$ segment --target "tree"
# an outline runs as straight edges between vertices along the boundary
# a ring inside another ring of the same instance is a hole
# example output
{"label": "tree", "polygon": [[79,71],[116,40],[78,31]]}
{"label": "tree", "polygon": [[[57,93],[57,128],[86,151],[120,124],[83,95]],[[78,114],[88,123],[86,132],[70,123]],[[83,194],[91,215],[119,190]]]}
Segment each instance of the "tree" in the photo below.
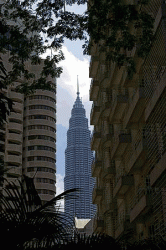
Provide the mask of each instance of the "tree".
{"label": "tree", "polygon": [[43,205],[42,204],[39,196],[38,195],[33,182],[33,179],[28,177],[24,176],[23,180],[16,183],[10,182],[12,183],[7,182],[7,184],[3,191],[0,195],[0,202],[1,206],[0,213],[1,241],[1,248],[8,249],[36,249],[47,248],[61,243],[61,242],[65,243],[68,238],[73,234],[74,224],[72,220],[66,214],[65,216],[60,212],[58,208],[57,201],[61,200],[65,196],[68,198],[76,198],[75,191],[76,193],[76,189],[68,190],[57,196]]}
{"label": "tree", "polygon": [[[39,1],[35,0],[9,0],[1,2],[0,9],[0,51],[1,55],[10,51],[9,56],[9,61],[11,64],[11,69],[8,73],[4,67],[2,55],[0,59],[0,90],[1,90],[21,77],[25,80],[17,88],[17,90],[26,94],[30,93],[39,88],[44,89],[53,89],[52,83],[46,79],[48,76],[55,77],[59,77],[63,69],[57,66],[60,61],[64,59],[61,49],[65,37],[71,40],[81,39],[85,40],[84,49],[84,53],[89,53],[90,48],[95,44],[99,44],[101,51],[106,52],[106,62],[112,61],[117,63],[119,67],[126,66],[128,71],[129,78],[131,78],[135,72],[135,63],[131,53],[134,47],[138,48],[137,52],[138,56],[144,58],[149,52],[153,36],[153,17],[147,12],[146,7],[150,0],[141,0],[134,4],[124,4],[122,0],[108,0],[104,1],[100,0],[88,1],[88,10],[81,15],[67,10],[67,5],[78,4],[85,4],[88,0],[43,0]],[[51,57],[47,57],[44,61],[44,66],[40,78],[36,80],[34,75],[26,69],[26,63],[36,64],[40,64],[41,60],[41,55],[48,49],[52,49],[56,53]],[[6,117],[2,113],[6,114],[11,108],[11,102],[5,97],[1,91],[0,116],[3,121]],[[89,34],[91,38],[89,42],[87,34]]]}
{"label": "tree", "polygon": [[137,48],[136,53],[136,57],[145,58],[148,54],[150,50],[153,38],[153,28],[154,20],[152,15],[148,11],[147,7],[150,1],[151,0],[129,1],[130,2],[119,0],[109,0],[105,1],[99,0],[89,2],[88,19],[88,31],[91,37],[91,41],[86,48],[88,51],[94,45],[98,44],[100,52],[105,53],[106,63],[115,62],[119,67],[125,66],[127,69],[129,79],[132,79],[134,73],[136,73],[135,62],[133,55],[133,49]]}
{"label": "tree", "polygon": [[[27,94],[31,93],[37,89],[43,89],[54,90],[54,86],[51,81],[48,81],[48,77],[59,77],[62,71],[62,67],[58,67],[58,63],[65,58],[64,57],[61,48],[65,37],[74,40],[78,38],[83,40],[85,37],[85,19],[84,15],[76,14],[66,10],[66,6],[70,5],[74,3],[81,4],[85,4],[86,0],[60,0],[56,1],[52,0],[44,0],[40,1],[34,0],[25,0],[21,1],[15,0],[9,0],[5,1],[1,1],[0,8],[0,55],[1,53],[0,62],[0,92],[1,96],[0,109],[0,122],[5,121],[6,117],[12,106],[12,102],[4,94],[2,90],[20,78],[24,81],[18,86],[16,90],[22,93]],[[54,56],[48,56],[44,61],[44,66],[39,79],[36,79],[34,74],[28,71],[26,66],[28,62],[35,65],[41,63],[41,55],[48,49],[54,50]],[[8,54],[8,59],[11,64],[11,69],[7,72],[4,62],[4,55]]]}

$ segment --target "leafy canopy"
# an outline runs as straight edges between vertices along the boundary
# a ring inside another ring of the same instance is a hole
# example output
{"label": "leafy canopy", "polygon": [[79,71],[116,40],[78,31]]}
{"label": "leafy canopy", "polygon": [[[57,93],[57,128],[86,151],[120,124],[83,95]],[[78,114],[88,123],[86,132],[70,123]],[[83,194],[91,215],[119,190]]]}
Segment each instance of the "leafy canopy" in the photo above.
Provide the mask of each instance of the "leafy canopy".
{"label": "leafy canopy", "polygon": [[148,12],[146,8],[151,0],[130,1],[116,0],[95,0],[93,1],[89,1],[89,7],[88,14],[89,18],[88,23],[88,31],[91,36],[91,42],[86,48],[87,50],[91,48],[94,44],[98,44],[100,48],[100,51],[106,53],[106,62],[116,62],[119,67],[126,66],[127,68],[129,78],[131,78],[135,72],[135,62],[132,53],[135,48],[137,49],[137,56],[142,58],[146,57],[150,50],[153,37],[153,26],[154,20],[152,16]]}
{"label": "leafy canopy", "polygon": [[[0,89],[5,88],[20,78],[23,79],[22,84],[18,85],[16,90],[22,93],[27,94],[31,93],[37,89],[45,89],[54,90],[55,86],[52,81],[48,80],[50,78],[59,77],[62,71],[58,64],[64,57],[61,49],[65,38],[72,40],[80,39],[85,41],[84,47],[84,53],[88,54],[91,48],[95,44],[99,45],[101,51],[105,53],[107,62],[116,62],[120,68],[122,65],[127,67],[129,77],[131,78],[135,72],[135,62],[131,52],[136,46],[138,56],[144,58],[149,52],[153,36],[153,17],[145,10],[150,0],[130,1],[117,0],[57,0],[8,0],[6,1],[1,1],[0,10],[0,51],[1,55],[0,60]],[[48,48],[55,52],[53,56],[48,56],[44,61],[44,66],[38,80],[33,73],[28,71],[27,64],[37,65],[41,63],[41,56]],[[7,112],[11,109],[12,103],[2,92],[0,106],[0,122],[5,120]],[[77,14],[68,10],[68,6],[75,4],[86,4],[88,1],[88,10],[82,14]],[[4,65],[3,56],[7,52],[11,64],[11,68],[8,72]],[[90,34],[90,41],[87,39]]]}

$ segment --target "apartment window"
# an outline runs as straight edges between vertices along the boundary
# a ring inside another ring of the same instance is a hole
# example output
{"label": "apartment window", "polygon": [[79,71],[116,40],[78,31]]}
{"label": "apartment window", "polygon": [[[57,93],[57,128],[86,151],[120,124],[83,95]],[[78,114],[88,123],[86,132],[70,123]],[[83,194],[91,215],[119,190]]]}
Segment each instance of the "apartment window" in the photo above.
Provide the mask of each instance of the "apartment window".
{"label": "apartment window", "polygon": [[27,172],[47,172],[55,174],[56,171],[54,169],[46,167],[29,167],[27,170]]}
{"label": "apartment window", "polygon": [[28,151],[33,150],[36,148],[33,146],[28,146]]}
{"label": "apartment window", "polygon": [[43,183],[55,184],[56,182],[54,180],[47,178],[36,178],[36,182]]}
{"label": "apartment window", "polygon": [[52,117],[45,115],[31,115],[27,118],[30,120],[35,119],[43,119],[51,121],[56,122],[56,119]]}
{"label": "apartment window", "polygon": [[9,117],[9,122],[22,124],[22,121],[18,119],[10,118]]}
{"label": "apartment window", "polygon": [[34,161],[34,156],[30,156],[29,158],[28,156],[28,161]]}
{"label": "apartment window", "polygon": [[43,109],[48,110],[54,112],[55,112],[57,111],[53,108],[49,106],[43,105],[31,105],[30,107],[29,105],[29,110],[38,109]]}
{"label": "apartment window", "polygon": [[50,190],[44,189],[37,189],[38,194],[44,194],[55,195],[55,192]]}
{"label": "apartment window", "polygon": [[46,119],[49,120],[47,118],[49,117],[45,115],[31,115],[30,117],[29,115],[29,120],[34,119]]}
{"label": "apartment window", "polygon": [[8,143],[11,144],[20,145],[21,143],[22,142],[17,142],[9,140],[8,139]]}
{"label": "apartment window", "polygon": [[32,95],[34,96],[29,96],[29,100],[38,99],[42,99],[51,101],[55,103],[56,103],[56,100],[53,98],[49,96],[43,95]]}
{"label": "apartment window", "polygon": [[28,125],[28,130],[36,129],[40,129],[49,130],[53,132],[56,132],[56,129],[50,126],[44,125],[30,125],[29,127]]}
{"label": "apartment window", "polygon": [[28,136],[28,140],[40,139],[47,140],[54,142],[56,141],[53,137],[42,135],[30,135],[32,136]]}
{"label": "apartment window", "polygon": [[17,130],[8,130],[9,133],[20,134],[21,134],[21,132]]}
{"label": "apartment window", "polygon": [[20,154],[21,153],[8,151],[8,155],[12,155],[19,156]]}
{"label": "apartment window", "polygon": [[50,157],[42,156],[37,156],[37,160],[40,161],[46,161],[54,163],[56,162],[56,160]]}
{"label": "apartment window", "polygon": [[37,150],[45,150],[53,152],[57,152],[56,151],[54,148],[46,146],[39,145],[38,147],[37,145]]}

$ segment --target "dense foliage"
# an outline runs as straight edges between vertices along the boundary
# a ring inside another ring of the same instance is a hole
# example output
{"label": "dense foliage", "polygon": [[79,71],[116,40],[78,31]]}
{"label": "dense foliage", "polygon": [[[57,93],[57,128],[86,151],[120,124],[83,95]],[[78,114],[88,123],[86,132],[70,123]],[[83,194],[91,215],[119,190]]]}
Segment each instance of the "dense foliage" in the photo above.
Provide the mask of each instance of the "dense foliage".
{"label": "dense foliage", "polygon": [[[68,6],[75,4],[86,4],[87,0],[43,0],[39,1],[35,0],[7,0],[0,3],[0,51],[1,55],[0,60],[0,89],[5,88],[21,77],[24,82],[18,86],[17,90],[23,93],[28,94],[37,89],[53,89],[52,81],[48,81],[48,76],[55,77],[59,77],[62,71],[62,67],[58,67],[58,63],[64,58],[61,48],[65,38],[72,40],[81,39],[85,41],[84,47],[84,53],[89,53],[90,48],[95,44],[100,44],[100,50],[106,52],[106,60],[109,62],[117,62],[119,67],[126,65],[130,79],[135,71],[134,60],[130,52],[137,46],[138,50],[138,56],[145,57],[149,51],[153,36],[153,19],[151,15],[147,13],[145,6],[148,4],[149,0],[145,0],[135,1],[135,4],[126,4],[121,0],[98,0],[88,1],[88,10],[82,14],[77,14],[68,10]],[[36,79],[34,74],[28,71],[26,66],[28,61],[32,64],[41,64],[41,55],[48,49],[53,50],[52,56],[48,56],[44,61],[44,66],[39,79]],[[0,112],[0,122],[5,120],[6,116],[12,105],[11,101],[1,93]],[[9,58],[12,68],[7,72],[3,62],[3,54],[8,53]],[[89,43],[88,39],[88,33],[91,38]]]}
{"label": "dense foliage", "polygon": [[91,42],[89,45],[89,50],[94,44],[98,44],[100,48],[100,51],[106,53],[106,62],[116,62],[119,67],[126,66],[127,68],[129,78],[132,78],[134,73],[136,72],[134,59],[132,53],[135,48],[137,48],[137,57],[145,58],[149,52],[153,38],[153,25],[154,21],[152,16],[148,12],[146,7],[150,1],[149,0],[131,1],[127,5],[127,1],[117,0],[108,0],[104,1],[100,0],[96,0],[94,1],[89,1],[89,7],[88,14],[89,18],[88,25],[88,31],[91,36]]}

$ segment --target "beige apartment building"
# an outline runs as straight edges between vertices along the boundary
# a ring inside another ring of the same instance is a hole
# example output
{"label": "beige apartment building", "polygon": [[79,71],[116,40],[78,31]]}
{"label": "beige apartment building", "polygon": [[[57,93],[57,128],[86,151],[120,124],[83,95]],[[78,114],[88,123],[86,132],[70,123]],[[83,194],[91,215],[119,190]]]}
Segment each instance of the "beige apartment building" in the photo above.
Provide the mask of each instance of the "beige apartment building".
{"label": "beige apartment building", "polygon": [[[6,176],[9,181],[15,181],[25,175],[35,178],[34,179],[35,186],[43,202],[47,201],[54,197],[56,192],[56,151],[56,96],[55,92],[38,90],[32,95],[26,96],[15,91],[15,87],[20,83],[15,83],[7,88],[5,91],[7,96],[13,100],[14,104],[13,106],[14,112],[10,112],[6,123],[0,131],[1,135],[0,140],[0,145],[4,150],[4,159],[6,166],[9,170],[7,171]],[[43,64],[36,66],[28,64],[28,69],[38,77]],[[10,66],[7,59],[8,55],[3,58],[7,69],[9,70]],[[54,81],[56,91],[56,84],[55,79],[51,79]],[[19,80],[23,82],[23,79]]]}
{"label": "beige apartment building", "polygon": [[148,56],[144,60],[137,57],[136,48],[133,49],[132,53],[136,63],[137,72],[131,81],[127,76],[126,67],[117,68],[116,63],[105,64],[104,53],[99,52],[99,46],[96,45],[91,48],[91,58],[89,74],[92,79],[90,90],[90,99],[93,103],[90,117],[91,125],[94,125],[94,130],[91,142],[91,147],[95,152],[95,158],[92,165],[92,174],[96,179],[96,185],[93,191],[93,203],[97,205],[97,213],[94,222],[94,232],[102,232],[117,238],[121,236],[129,230],[133,232],[135,238],[139,239],[155,235],[159,235],[166,236],[166,10],[166,2],[159,0],[151,0],[147,7],[148,11],[153,15],[155,21],[154,26],[155,38]]}

